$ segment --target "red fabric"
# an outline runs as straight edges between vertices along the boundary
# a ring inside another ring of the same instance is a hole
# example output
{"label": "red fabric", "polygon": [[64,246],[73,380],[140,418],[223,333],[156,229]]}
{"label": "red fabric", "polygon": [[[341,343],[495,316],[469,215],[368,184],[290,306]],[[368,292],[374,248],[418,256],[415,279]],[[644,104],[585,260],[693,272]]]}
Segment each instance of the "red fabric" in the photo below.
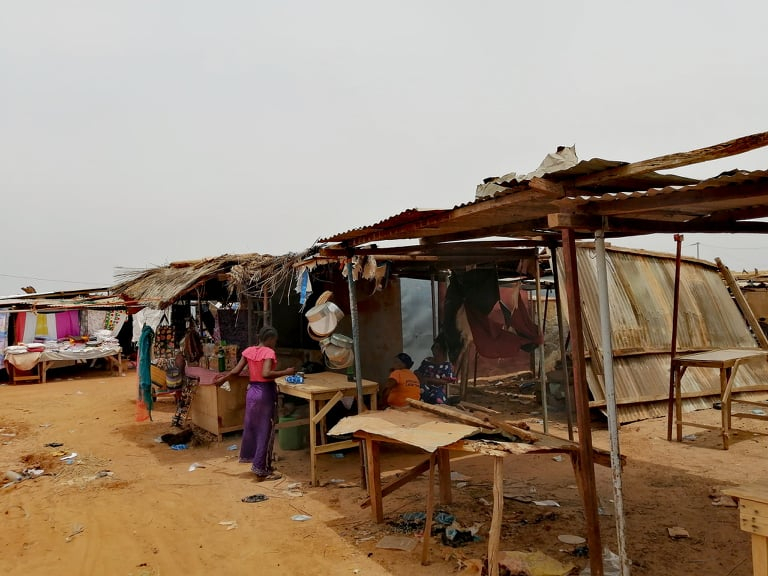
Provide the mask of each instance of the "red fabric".
{"label": "red fabric", "polygon": [[20,313],[15,315],[14,331],[15,337],[15,345],[23,342],[26,318],[26,314]]}
{"label": "red fabric", "polygon": [[539,345],[542,341],[542,336],[538,333],[538,328],[532,321],[521,295],[519,295],[517,305],[512,315],[512,326],[513,332],[506,330],[502,322],[496,319],[502,317],[498,302],[488,317],[470,308],[465,307],[467,317],[472,333],[475,347],[479,355],[488,358],[505,358],[515,355],[521,347],[527,344]]}

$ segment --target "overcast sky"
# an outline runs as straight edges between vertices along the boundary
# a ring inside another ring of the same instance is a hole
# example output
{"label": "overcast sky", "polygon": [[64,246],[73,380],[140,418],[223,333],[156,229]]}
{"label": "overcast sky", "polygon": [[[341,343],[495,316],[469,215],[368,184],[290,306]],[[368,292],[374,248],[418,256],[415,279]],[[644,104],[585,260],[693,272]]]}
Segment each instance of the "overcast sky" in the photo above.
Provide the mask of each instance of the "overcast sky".
{"label": "overcast sky", "polygon": [[[559,145],[575,145],[579,156],[633,161],[714,144],[768,129],[768,70],[764,37],[768,6],[764,1],[740,2],[703,1],[597,2],[423,1],[234,1],[0,0],[0,176],[4,238],[0,270],[0,294],[12,294],[28,284],[42,291],[111,285],[117,267],[140,268],[228,253],[283,253],[305,249],[320,237],[369,224],[409,208],[448,208],[473,199],[476,185],[485,177],[532,170]],[[731,269],[768,268],[768,237],[686,236],[683,253],[712,260],[718,255]],[[768,169],[768,148],[677,172],[703,178],[731,168]],[[672,239],[653,237],[613,243],[675,252]]]}

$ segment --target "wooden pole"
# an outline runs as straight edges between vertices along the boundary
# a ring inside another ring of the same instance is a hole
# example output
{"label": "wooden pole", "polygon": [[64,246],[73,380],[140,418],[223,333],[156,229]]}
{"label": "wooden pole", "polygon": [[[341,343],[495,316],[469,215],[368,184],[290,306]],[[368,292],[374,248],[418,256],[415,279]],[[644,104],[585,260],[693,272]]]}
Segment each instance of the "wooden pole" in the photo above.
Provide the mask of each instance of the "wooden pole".
{"label": "wooden pole", "polygon": [[504,501],[503,492],[503,457],[499,456],[494,456],[493,491],[493,508],[491,524],[488,537],[489,541],[488,546],[488,572],[489,576],[499,576],[499,563],[498,556],[500,545],[500,541],[503,513],[503,505]]}
{"label": "wooden pole", "polygon": [[571,379],[567,355],[567,351],[563,326],[562,295],[559,284],[559,277],[557,257],[557,247],[553,245],[550,249],[552,260],[552,267],[555,291],[556,313],[557,317],[561,364],[565,379],[565,398],[567,417],[568,436],[569,440],[573,441],[573,407]]}
{"label": "wooden pole", "polygon": [[667,440],[672,441],[672,426],[675,389],[675,378],[674,357],[676,356],[679,307],[680,273],[681,263],[681,249],[684,236],[678,234],[673,237],[677,244],[676,253],[673,303],[672,336],[671,346],[668,408]]}
{"label": "wooden pole", "polygon": [[429,475],[427,497],[427,504],[425,526],[423,536],[423,542],[421,564],[425,566],[429,564],[429,547],[431,539],[432,519],[434,512],[434,479],[436,454],[434,452],[430,454],[429,463]]}
{"label": "wooden pole", "polygon": [[544,364],[544,331],[543,316],[541,304],[541,290],[539,261],[538,254],[535,258],[535,282],[536,304],[536,313],[538,328],[541,335],[542,341],[538,347],[539,357],[539,381],[541,385],[541,397],[543,421],[543,429],[544,433],[548,433],[548,387]]}
{"label": "wooden pole", "polygon": [[595,479],[590,422],[588,385],[587,387],[581,312],[581,301],[578,277],[578,268],[574,230],[566,228],[562,230],[564,261],[567,282],[566,287],[569,321],[571,336],[577,423],[579,440],[580,480],[587,530],[587,540],[590,552],[590,567],[592,576],[603,576],[602,550]]}

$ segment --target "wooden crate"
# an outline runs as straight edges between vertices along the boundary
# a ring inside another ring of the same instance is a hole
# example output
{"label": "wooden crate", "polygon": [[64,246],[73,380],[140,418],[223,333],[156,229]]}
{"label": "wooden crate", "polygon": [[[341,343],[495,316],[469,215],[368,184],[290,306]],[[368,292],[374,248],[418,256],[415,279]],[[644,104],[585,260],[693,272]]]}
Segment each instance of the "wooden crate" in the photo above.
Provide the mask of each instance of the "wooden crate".
{"label": "wooden crate", "polygon": [[231,388],[229,392],[212,385],[198,385],[190,407],[189,415],[192,423],[216,435],[220,442],[224,433],[242,430],[245,411],[245,398],[249,378],[237,376],[228,378]]}

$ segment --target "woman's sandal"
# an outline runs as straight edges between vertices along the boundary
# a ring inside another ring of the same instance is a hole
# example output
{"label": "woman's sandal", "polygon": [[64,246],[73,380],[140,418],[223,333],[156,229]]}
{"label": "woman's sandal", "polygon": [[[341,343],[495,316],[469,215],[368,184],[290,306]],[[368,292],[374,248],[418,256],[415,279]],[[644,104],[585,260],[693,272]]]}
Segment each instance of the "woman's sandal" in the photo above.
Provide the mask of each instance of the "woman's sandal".
{"label": "woman's sandal", "polygon": [[283,476],[280,472],[273,472],[267,475],[260,475],[256,474],[256,482],[280,480]]}

